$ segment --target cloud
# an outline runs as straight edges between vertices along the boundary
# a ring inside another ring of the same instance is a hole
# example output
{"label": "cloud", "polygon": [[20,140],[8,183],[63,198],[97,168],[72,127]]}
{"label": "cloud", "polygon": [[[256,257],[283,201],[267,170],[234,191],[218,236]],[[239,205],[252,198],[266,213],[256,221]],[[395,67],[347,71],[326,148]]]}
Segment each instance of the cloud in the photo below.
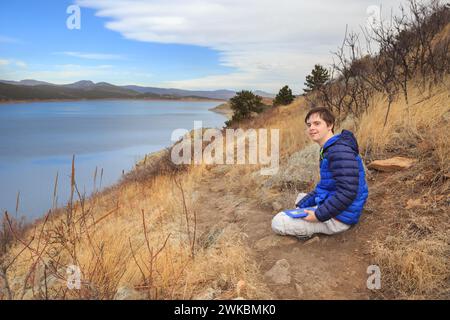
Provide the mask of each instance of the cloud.
{"label": "cloud", "polygon": [[15,38],[5,36],[1,35],[0,36],[0,43],[8,43],[19,44],[23,43],[22,40]]}
{"label": "cloud", "polygon": [[15,68],[9,68],[2,70],[2,78],[6,78],[14,80],[29,79],[36,79],[50,82],[59,83],[74,82],[83,79],[89,79],[93,78],[104,79],[114,70],[113,66],[109,65],[87,66],[71,64],[64,64],[66,65],[43,66],[47,69],[43,70],[36,69],[35,65],[32,70],[28,69],[22,70]]}
{"label": "cloud", "polygon": [[53,54],[60,54],[68,56],[80,58],[84,59],[99,60],[120,60],[124,59],[124,57],[120,55],[113,54],[95,53],[88,53],[78,52],[67,51],[63,52],[56,52]]}
{"label": "cloud", "polygon": [[83,79],[88,79],[100,77],[105,77],[114,67],[110,65],[87,66],[72,64],[66,64],[64,65],[58,65],[54,66],[53,70],[34,71],[30,73],[30,77],[36,79],[44,79],[51,82],[59,83],[67,81],[77,81]]}
{"label": "cloud", "polygon": [[27,64],[25,62],[21,61],[15,61],[16,66],[23,68],[26,68],[27,66]]}
{"label": "cloud", "polygon": [[28,65],[24,62],[20,60],[14,59],[0,59],[0,66],[16,66],[22,68],[26,68],[27,66]]}
{"label": "cloud", "polygon": [[69,64],[49,65],[33,65],[26,69],[12,68],[6,64],[3,68],[2,64],[5,60],[0,59],[0,64],[1,78],[11,80],[34,79],[45,81],[57,84],[63,84],[75,82],[81,80],[91,80],[95,82],[100,82],[107,81],[117,85],[139,84],[143,85],[152,79],[153,74],[143,72],[139,69],[133,68],[121,69],[109,64],[91,65]]}
{"label": "cloud", "polygon": [[305,77],[316,63],[331,64],[331,50],[335,50],[342,40],[346,24],[358,31],[359,26],[366,25],[368,16],[367,7],[382,4],[383,10],[389,12],[391,7],[397,8],[401,0],[370,1],[366,0],[348,0],[343,3],[338,1],[272,0],[196,0],[192,1],[178,0],[134,0],[77,0],[80,6],[95,9],[97,16],[107,19],[106,28],[118,32],[126,38],[137,41],[194,45],[210,48],[219,52],[221,65],[235,68],[232,72],[226,75],[211,75],[201,78],[179,81],[172,81],[167,83],[181,87],[196,89],[200,88],[209,89],[227,87],[231,88],[248,87],[269,89],[274,91],[284,84],[300,87]]}

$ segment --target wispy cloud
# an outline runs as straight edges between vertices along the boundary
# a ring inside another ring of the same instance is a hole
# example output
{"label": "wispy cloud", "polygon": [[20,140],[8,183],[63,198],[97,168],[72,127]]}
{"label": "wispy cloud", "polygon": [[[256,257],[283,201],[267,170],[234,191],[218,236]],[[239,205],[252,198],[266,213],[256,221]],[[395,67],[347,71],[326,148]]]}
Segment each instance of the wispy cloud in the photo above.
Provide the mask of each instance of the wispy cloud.
{"label": "wispy cloud", "polygon": [[54,54],[60,54],[64,55],[83,59],[100,60],[120,60],[124,59],[124,56],[115,54],[95,53],[74,52],[72,51],[66,51],[62,52],[54,52]]}
{"label": "wispy cloud", "polygon": [[14,59],[1,59],[0,57],[0,66],[16,66],[22,68],[26,68],[27,66],[28,65],[24,62],[20,60]]}
{"label": "wispy cloud", "polygon": [[6,60],[0,59],[0,79],[14,80],[33,79],[45,81],[57,84],[62,84],[75,82],[81,80],[91,80],[95,82],[107,81],[117,85],[136,84],[146,84],[154,76],[150,73],[146,73],[141,70],[132,68],[124,70],[110,64],[90,65],[71,64],[43,65],[31,65],[26,69],[16,68],[8,64],[2,65]]}
{"label": "wispy cloud", "polygon": [[23,43],[23,41],[19,39],[6,36],[0,35],[0,43],[9,43],[18,44]]}
{"label": "wispy cloud", "polygon": [[386,0],[373,2],[373,0],[348,0],[343,3],[331,0],[323,1],[289,0],[207,0],[186,1],[182,0],[94,0],[76,0],[80,6],[96,9],[96,15],[107,19],[106,28],[121,33],[126,39],[148,42],[185,44],[207,47],[219,52],[221,65],[235,68],[229,75],[212,75],[201,78],[181,81],[173,81],[169,83],[187,88],[201,88],[210,89],[226,87],[231,88],[249,87],[269,89],[273,91],[285,84],[301,86],[306,75],[316,63],[326,64],[331,63],[330,51],[335,49],[342,40],[346,24],[355,30],[366,23],[368,6],[382,4],[384,9],[389,11],[391,7],[397,8],[401,0]]}
{"label": "wispy cloud", "polygon": [[73,64],[67,64],[63,65],[57,65],[53,67],[53,70],[33,71],[29,73],[31,78],[38,79],[46,79],[46,81],[50,81],[58,83],[69,81],[77,81],[83,79],[88,79],[102,77],[106,77],[110,71],[114,68],[112,65],[108,65],[88,66]]}

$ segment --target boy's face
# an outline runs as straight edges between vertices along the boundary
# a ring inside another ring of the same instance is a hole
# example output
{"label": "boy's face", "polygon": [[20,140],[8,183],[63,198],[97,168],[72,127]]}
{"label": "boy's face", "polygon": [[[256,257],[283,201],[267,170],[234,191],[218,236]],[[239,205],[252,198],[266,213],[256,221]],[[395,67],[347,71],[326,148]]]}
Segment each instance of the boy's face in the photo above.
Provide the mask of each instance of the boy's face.
{"label": "boy's face", "polygon": [[307,130],[308,134],[313,141],[320,144],[331,134],[332,136],[332,126],[328,126],[324,120],[320,118],[319,114],[315,113],[311,115],[310,116],[306,122],[307,126]]}

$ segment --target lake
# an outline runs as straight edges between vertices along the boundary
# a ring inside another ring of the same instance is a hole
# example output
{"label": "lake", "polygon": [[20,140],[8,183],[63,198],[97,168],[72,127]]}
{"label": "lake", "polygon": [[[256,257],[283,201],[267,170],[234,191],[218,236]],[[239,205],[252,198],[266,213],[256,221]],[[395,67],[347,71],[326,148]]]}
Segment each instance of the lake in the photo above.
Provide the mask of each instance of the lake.
{"label": "lake", "polygon": [[[172,144],[171,137],[172,131],[178,128],[193,130],[194,121],[203,121],[203,126],[221,128],[226,120],[225,116],[208,110],[222,102],[210,101],[166,101],[144,100],[110,100],[92,101],[41,102],[0,104],[0,209],[2,213],[6,210],[14,216],[16,212],[16,200],[19,192],[19,206],[17,214],[31,220],[44,215],[52,206],[55,177],[58,172],[57,205],[61,206],[67,203],[70,193],[70,179],[72,156],[75,155],[76,181],[80,192],[88,195],[94,190],[94,174],[97,167],[97,190],[111,185],[119,181],[123,171],[128,172],[139,159],[143,158],[145,154],[162,149]],[[100,187],[100,174],[103,168],[103,176]]]}

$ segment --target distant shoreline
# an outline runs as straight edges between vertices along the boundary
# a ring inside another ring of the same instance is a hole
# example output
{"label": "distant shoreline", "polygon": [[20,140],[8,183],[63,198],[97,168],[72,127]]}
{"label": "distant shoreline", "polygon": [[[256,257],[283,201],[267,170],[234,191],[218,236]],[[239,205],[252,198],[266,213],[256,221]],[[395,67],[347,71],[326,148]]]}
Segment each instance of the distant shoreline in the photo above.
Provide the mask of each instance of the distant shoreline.
{"label": "distant shoreline", "polygon": [[91,101],[104,101],[121,100],[128,101],[132,100],[139,101],[195,101],[193,102],[212,101],[222,102],[226,101],[221,99],[203,98],[198,98],[182,97],[180,98],[110,98],[88,99],[40,99],[18,100],[0,100],[0,105],[9,104],[23,103],[46,102],[68,102]]}
{"label": "distant shoreline", "polygon": [[234,113],[229,103],[227,102],[225,102],[213,108],[209,109],[209,111],[212,111],[223,115],[227,117],[229,121],[230,120],[231,120]]}

